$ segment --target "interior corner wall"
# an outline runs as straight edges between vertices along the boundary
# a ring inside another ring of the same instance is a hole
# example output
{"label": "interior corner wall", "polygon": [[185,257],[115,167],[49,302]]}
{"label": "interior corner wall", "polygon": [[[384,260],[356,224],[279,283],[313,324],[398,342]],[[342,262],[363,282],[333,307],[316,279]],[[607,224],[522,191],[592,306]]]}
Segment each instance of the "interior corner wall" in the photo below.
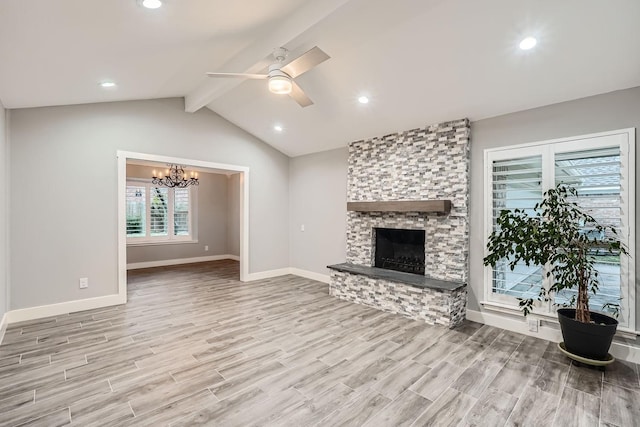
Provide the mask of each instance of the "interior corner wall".
{"label": "interior corner wall", "polygon": [[290,222],[290,267],[328,276],[329,271],[325,266],[344,262],[346,258],[346,232],[347,170],[348,148],[338,149],[292,158],[289,167],[290,204],[289,208]]}
{"label": "interior corner wall", "polygon": [[8,171],[8,159],[9,145],[8,141],[7,120],[8,110],[6,110],[0,101],[0,165],[5,175],[2,180],[2,185],[0,188],[0,320],[8,309],[9,305],[8,300],[8,276],[7,272],[9,252],[8,249],[8,217],[7,213],[8,207],[8,194],[9,186],[8,182],[10,178]]}
{"label": "interior corner wall", "polygon": [[[470,274],[468,309],[480,311],[484,293],[483,286],[483,266],[482,261],[484,250],[483,224],[484,182],[484,154],[485,149],[614,130],[629,128],[636,128],[636,140],[640,127],[640,87],[628,89],[491,118],[472,122],[471,161],[470,234],[471,241]],[[640,287],[638,283],[640,259],[636,251],[635,261],[636,275],[636,330],[640,330]],[[640,166],[636,157],[636,200],[640,187]],[[640,234],[636,230],[636,248],[640,248],[639,242]],[[639,222],[636,216],[634,225],[637,229]],[[636,150],[636,156],[640,150]]]}
{"label": "interior corner wall", "polygon": [[[127,264],[189,258],[193,258],[228,254],[227,247],[228,180],[225,174],[198,172],[199,184],[193,188],[195,202],[192,214],[193,224],[193,230],[196,238],[195,242],[176,243],[153,245],[127,245]],[[149,180],[155,167],[127,164],[127,178],[135,178]],[[160,165],[157,169],[161,169],[165,165]],[[205,252],[205,246],[209,248]]]}
{"label": "interior corner wall", "polygon": [[240,174],[236,173],[237,174],[232,174],[227,177],[227,209],[226,250],[226,254],[237,256],[240,256],[240,223],[241,219],[240,214]]}
{"label": "interior corner wall", "polygon": [[[184,99],[167,99],[120,102],[11,110],[9,126],[10,169],[21,172],[19,191],[12,191],[9,200],[10,242],[11,252],[10,267],[10,310],[116,294],[118,290],[117,150],[153,154],[249,167],[249,273],[285,268],[289,267],[288,176],[289,158],[206,108],[192,114],[184,112]],[[89,277],[89,288],[80,290],[78,284],[79,277]]]}

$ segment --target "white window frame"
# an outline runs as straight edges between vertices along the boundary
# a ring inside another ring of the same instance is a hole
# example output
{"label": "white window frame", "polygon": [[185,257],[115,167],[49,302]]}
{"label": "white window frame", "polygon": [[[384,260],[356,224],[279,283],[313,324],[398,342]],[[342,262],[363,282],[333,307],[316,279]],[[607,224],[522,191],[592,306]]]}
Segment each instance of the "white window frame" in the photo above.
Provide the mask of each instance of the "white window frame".
{"label": "white window frame", "polygon": [[[189,192],[188,225],[189,229],[188,235],[182,235],[178,236],[174,235],[174,223],[175,193],[173,188],[168,189],[168,200],[167,215],[169,219],[168,230],[168,235],[164,236],[126,236],[127,246],[159,245],[193,243],[197,243],[197,241],[194,210],[196,206],[197,190],[193,185],[186,188]],[[150,180],[146,179],[128,178],[126,182],[126,187],[133,186],[145,186],[145,208],[146,222],[145,220],[146,233],[148,233],[151,222],[150,198],[152,188],[157,187]]]}
{"label": "white window frame", "polygon": [[[619,144],[621,168],[624,172],[621,177],[622,224],[620,234],[624,239],[631,257],[621,257],[621,275],[626,283],[621,290],[621,311],[618,318],[620,331],[635,332],[636,319],[635,264],[635,128],[605,132],[515,145],[484,150],[484,234],[483,238],[484,248],[484,257],[488,254],[487,250],[488,238],[493,229],[492,168],[493,161],[542,155],[542,182],[543,192],[555,186],[555,154],[560,153],[587,150],[615,146]],[[519,312],[516,298],[503,295],[498,295],[492,292],[492,266],[484,266],[484,299],[481,303],[486,308],[509,313]],[[536,303],[532,314],[542,317],[555,318],[555,310],[552,301],[545,303]],[[543,276],[542,285],[548,289],[552,279]]]}

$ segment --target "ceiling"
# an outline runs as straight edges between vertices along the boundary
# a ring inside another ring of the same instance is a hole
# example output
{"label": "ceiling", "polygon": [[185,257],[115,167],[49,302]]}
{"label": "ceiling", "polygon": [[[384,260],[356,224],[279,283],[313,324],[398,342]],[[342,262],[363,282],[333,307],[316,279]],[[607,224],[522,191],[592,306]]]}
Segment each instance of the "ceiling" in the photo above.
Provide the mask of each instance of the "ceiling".
{"label": "ceiling", "polygon": [[[640,85],[640,0],[540,0],[536,1],[474,0],[246,0],[235,2],[216,0],[166,0],[162,8],[148,11],[133,0],[67,0],[45,1],[0,0],[0,99],[6,108],[17,108],[185,96],[185,109],[190,112],[208,108],[291,157],[345,146],[351,141],[463,117],[474,120]],[[287,97],[268,93],[265,81],[206,78],[204,72],[264,72],[274,47],[283,46],[296,56],[317,45],[332,57],[296,80],[316,104],[303,109]],[[537,38],[539,44],[529,52],[518,49],[518,42],[528,34]],[[118,83],[114,89],[103,89],[97,84],[107,78]],[[365,106],[356,101],[361,93],[371,98]],[[281,133],[272,129],[276,123],[285,128]]]}

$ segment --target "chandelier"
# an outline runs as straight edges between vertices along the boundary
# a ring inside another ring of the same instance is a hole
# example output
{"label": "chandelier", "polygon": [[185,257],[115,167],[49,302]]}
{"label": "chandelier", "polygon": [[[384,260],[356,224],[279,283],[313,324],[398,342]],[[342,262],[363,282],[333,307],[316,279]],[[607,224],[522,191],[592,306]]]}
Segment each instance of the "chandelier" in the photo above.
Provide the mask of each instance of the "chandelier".
{"label": "chandelier", "polygon": [[152,184],[159,186],[165,186],[169,188],[184,188],[190,185],[199,185],[197,174],[192,171],[189,178],[184,170],[183,166],[174,164],[166,164],[170,167],[165,172],[164,177],[159,177],[155,169],[153,172]]}

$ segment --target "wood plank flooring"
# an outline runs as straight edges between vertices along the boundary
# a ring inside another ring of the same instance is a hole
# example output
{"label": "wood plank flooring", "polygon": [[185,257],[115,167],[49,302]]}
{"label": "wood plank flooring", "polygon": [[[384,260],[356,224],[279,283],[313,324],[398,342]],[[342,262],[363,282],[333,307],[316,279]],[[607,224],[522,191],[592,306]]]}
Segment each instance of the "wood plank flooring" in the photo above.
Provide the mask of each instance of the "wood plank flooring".
{"label": "wood plank flooring", "polygon": [[124,305],[10,325],[0,348],[0,426],[128,426],[132,425],[153,426],[315,426],[633,426],[640,420],[640,387],[638,365],[618,361],[604,372],[574,365],[558,351],[553,343],[469,322],[451,331],[329,297],[327,285],[290,275],[246,284],[238,281],[238,263],[228,260],[207,263],[133,271],[129,273],[129,302]]}

